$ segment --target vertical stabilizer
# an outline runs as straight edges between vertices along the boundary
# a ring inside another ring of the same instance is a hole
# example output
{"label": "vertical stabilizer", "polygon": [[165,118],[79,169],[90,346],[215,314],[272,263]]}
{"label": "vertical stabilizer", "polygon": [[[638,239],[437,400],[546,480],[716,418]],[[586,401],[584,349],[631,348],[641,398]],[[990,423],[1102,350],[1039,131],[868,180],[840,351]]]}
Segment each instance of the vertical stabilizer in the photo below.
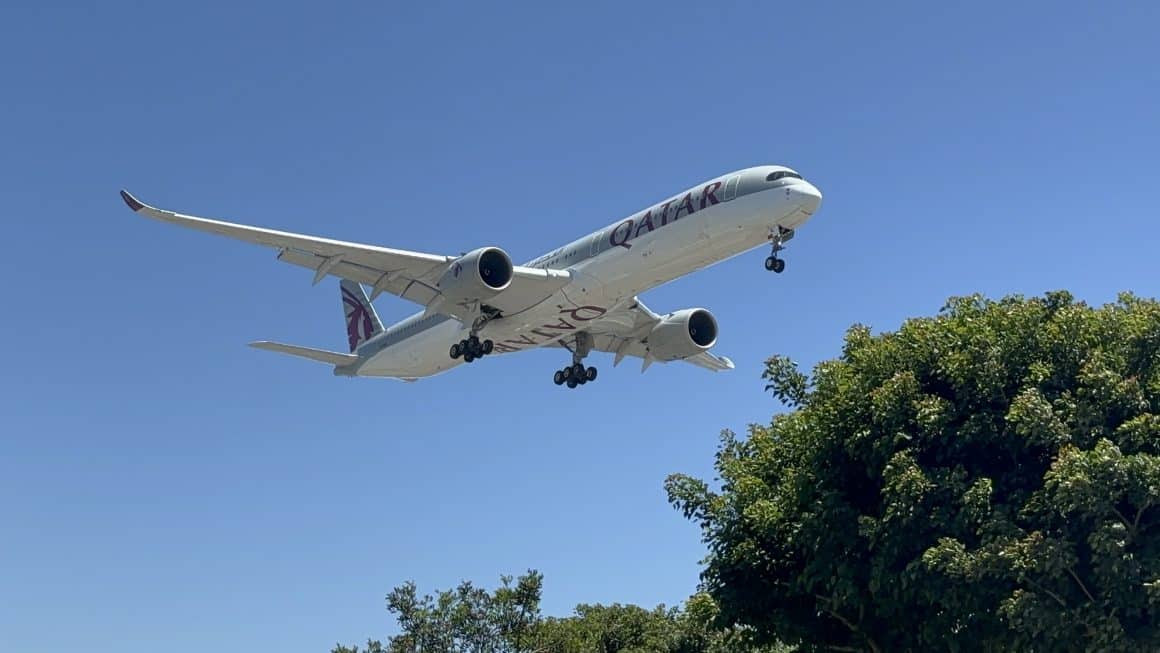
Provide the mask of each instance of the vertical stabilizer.
{"label": "vertical stabilizer", "polygon": [[362,344],[374,336],[383,331],[383,326],[362,286],[356,282],[344,279],[340,282],[340,287],[348,337],[349,350],[353,352]]}

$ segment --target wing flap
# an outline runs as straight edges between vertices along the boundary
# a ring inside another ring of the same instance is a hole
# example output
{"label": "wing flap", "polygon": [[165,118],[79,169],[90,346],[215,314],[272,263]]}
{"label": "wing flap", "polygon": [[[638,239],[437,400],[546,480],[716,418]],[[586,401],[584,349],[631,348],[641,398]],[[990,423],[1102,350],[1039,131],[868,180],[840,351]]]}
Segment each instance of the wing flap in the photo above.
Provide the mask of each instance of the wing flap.
{"label": "wing flap", "polygon": [[[372,288],[372,299],[384,291],[427,307],[440,294],[435,285],[446,267],[456,257],[393,249],[294,233],[182,214],[153,207],[142,202],[123,189],[120,196],[134,212],[159,221],[279,249],[279,260],[310,269],[315,271],[314,283],[329,275],[363,283]],[[539,304],[571,281],[571,274],[566,271],[515,266],[511,285],[487,302],[507,315],[513,315]]]}
{"label": "wing flap", "polygon": [[[325,273],[341,278],[365,284],[372,288],[372,299],[383,291],[423,305],[429,304],[439,293],[436,289],[425,283],[406,276],[403,270],[382,270],[346,260],[341,260],[330,266]],[[295,249],[283,249],[278,256],[278,260],[313,270],[319,270],[326,264],[328,259],[313,253]]]}
{"label": "wing flap", "polygon": [[247,242],[279,248],[291,248],[308,252],[327,259],[338,257],[345,261],[385,270],[396,268],[409,269],[413,276],[420,276],[448,262],[451,257],[381,247],[276,230],[187,215],[156,208],[142,203],[126,191],[122,191],[122,196],[128,206],[136,212],[156,220]]}

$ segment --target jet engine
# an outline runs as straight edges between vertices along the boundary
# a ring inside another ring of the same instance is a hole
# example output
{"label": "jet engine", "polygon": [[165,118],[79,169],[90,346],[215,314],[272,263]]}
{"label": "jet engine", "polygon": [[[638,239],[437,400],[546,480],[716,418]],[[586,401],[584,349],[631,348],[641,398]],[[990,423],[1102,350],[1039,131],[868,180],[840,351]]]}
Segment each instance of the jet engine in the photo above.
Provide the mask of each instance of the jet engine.
{"label": "jet engine", "polygon": [[647,337],[648,349],[653,358],[659,361],[670,361],[683,359],[710,349],[716,342],[718,330],[717,323],[714,317],[708,310],[701,308],[679,310],[665,316],[652,330]]}
{"label": "jet engine", "polygon": [[469,252],[451,262],[437,284],[447,303],[456,304],[486,300],[507,288],[511,283],[514,267],[509,255],[503,250],[495,247],[484,247]]}

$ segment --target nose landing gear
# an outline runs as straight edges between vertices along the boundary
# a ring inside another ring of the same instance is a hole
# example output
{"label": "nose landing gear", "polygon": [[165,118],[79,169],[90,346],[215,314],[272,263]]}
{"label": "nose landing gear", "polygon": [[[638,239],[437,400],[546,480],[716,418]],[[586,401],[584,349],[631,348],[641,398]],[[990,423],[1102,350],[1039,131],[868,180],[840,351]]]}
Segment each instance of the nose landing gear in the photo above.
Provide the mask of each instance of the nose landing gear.
{"label": "nose landing gear", "polygon": [[783,228],[780,225],[770,229],[769,240],[771,241],[772,249],[771,255],[765,261],[765,270],[777,273],[783,272],[785,268],[785,260],[778,256],[778,252],[785,250],[784,242],[792,238],[794,234],[793,230]]}
{"label": "nose landing gear", "polygon": [[573,364],[555,372],[553,376],[553,382],[557,385],[566,385],[571,389],[597,379],[598,372],[595,367],[585,367],[582,360],[590,353],[592,345],[592,336],[584,331],[576,335],[574,344],[570,347],[565,344],[573,353]]}

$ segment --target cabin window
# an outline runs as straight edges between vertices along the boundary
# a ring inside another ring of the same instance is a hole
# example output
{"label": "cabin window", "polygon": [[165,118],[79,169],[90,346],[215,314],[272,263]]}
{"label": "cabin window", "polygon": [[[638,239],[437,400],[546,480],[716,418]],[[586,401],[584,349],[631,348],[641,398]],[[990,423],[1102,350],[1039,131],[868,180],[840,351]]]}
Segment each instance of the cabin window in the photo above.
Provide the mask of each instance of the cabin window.
{"label": "cabin window", "polygon": [[766,181],[770,181],[770,182],[785,178],[803,179],[800,175],[791,171],[776,171],[771,173],[766,177]]}

